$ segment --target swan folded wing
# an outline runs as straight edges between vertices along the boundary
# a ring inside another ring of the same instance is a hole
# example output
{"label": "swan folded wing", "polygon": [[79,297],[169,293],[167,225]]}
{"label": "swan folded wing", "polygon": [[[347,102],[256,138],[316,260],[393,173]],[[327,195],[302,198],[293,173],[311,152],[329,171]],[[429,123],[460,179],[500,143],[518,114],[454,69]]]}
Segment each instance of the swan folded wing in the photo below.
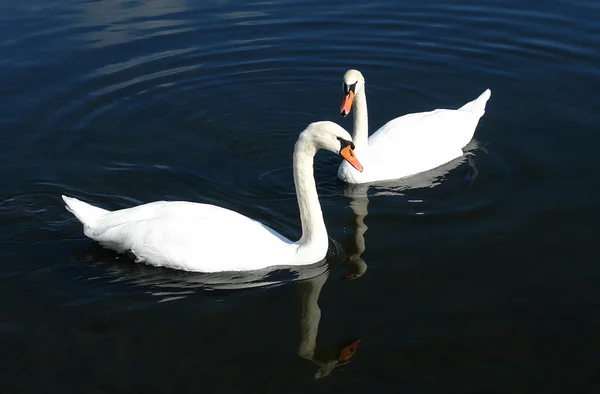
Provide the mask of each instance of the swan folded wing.
{"label": "swan folded wing", "polygon": [[200,203],[195,203],[183,201],[157,201],[130,208],[123,209],[110,212],[93,225],[93,235],[98,236],[110,229],[129,223],[147,220],[157,218],[172,218],[181,217],[186,218],[209,219],[213,218],[223,220],[230,216],[243,216],[231,210],[213,205]]}
{"label": "swan folded wing", "polygon": [[378,170],[380,176],[393,178],[397,168],[402,168],[403,176],[414,174],[431,169],[462,155],[462,148],[471,140],[479,118],[468,112],[453,110],[438,109],[433,111],[406,115],[389,121],[370,137],[369,141],[370,159],[369,165],[374,169]]}
{"label": "swan folded wing", "polygon": [[139,261],[153,265],[193,271],[212,272],[222,270],[247,270],[274,257],[275,264],[280,263],[276,259],[290,254],[292,242],[259,222],[232,211],[221,208],[216,211],[208,210],[204,216],[197,212],[187,215],[162,216],[126,221],[121,218],[110,223],[104,223],[103,227],[94,232],[94,239],[105,246],[118,251],[131,250]]}
{"label": "swan folded wing", "polygon": [[432,111],[417,113],[407,114],[391,120],[385,124],[371,136],[368,143],[372,143],[375,139],[384,138],[399,138],[404,139],[409,143],[412,139],[416,142],[433,138],[447,138],[458,137],[452,131],[476,124],[479,118],[471,113],[466,111],[443,109],[437,109]]}
{"label": "swan folded wing", "polygon": [[377,151],[377,155],[381,155],[382,150],[388,153],[393,156],[395,151],[402,150],[430,149],[438,147],[442,149],[449,148],[463,148],[470,140],[479,119],[468,112],[453,110],[436,110],[429,112],[406,115],[389,121],[369,138],[369,148]]}

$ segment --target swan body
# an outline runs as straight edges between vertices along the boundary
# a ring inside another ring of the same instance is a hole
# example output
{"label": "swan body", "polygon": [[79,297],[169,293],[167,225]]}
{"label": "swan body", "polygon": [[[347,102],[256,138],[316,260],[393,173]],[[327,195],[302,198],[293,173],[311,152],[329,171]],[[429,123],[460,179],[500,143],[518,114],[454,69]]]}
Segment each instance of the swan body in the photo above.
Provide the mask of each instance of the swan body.
{"label": "swan body", "polygon": [[260,269],[272,266],[292,266],[312,264],[322,260],[326,255],[328,247],[328,236],[318,198],[313,172],[313,158],[319,148],[332,151],[351,161],[359,169],[363,168],[354,155],[351,137],[342,127],[332,122],[316,122],[311,124],[301,133],[295,146],[293,162],[294,176],[302,226],[302,237],[295,243],[264,224],[229,209],[209,204],[180,201],[158,201],[115,211],[108,211],[91,205],[71,197],[62,196],[67,208],[82,223],[85,235],[103,246],[121,253],[131,251],[136,257],[136,261],[152,265],[197,272],[243,271]]}
{"label": "swan body", "polygon": [[441,109],[425,112],[408,114],[391,120],[374,133],[368,138],[368,118],[364,78],[358,70],[348,70],[344,76],[344,100],[341,107],[341,115],[346,116],[352,108],[354,112],[354,133],[353,138],[356,148],[356,154],[365,168],[362,173],[354,170],[343,161],[338,170],[338,177],[343,181],[354,184],[366,183],[403,178],[427,171],[442,165],[462,155],[462,150],[471,140],[480,119],[485,112],[485,106],[491,95],[491,91],[487,89],[479,97],[456,110]]}

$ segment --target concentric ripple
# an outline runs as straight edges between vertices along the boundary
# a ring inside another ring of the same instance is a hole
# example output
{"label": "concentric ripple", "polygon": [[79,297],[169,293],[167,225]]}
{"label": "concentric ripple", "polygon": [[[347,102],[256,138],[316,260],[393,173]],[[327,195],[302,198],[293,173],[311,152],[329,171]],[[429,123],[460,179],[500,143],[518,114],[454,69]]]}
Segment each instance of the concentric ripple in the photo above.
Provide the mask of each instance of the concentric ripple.
{"label": "concentric ripple", "polygon": [[[412,4],[389,2],[352,2],[282,1],[249,3],[169,1],[135,2],[117,1],[55,2],[16,6],[3,17],[5,35],[0,44],[0,67],[3,90],[12,100],[0,112],[2,146],[8,146],[0,159],[0,172],[6,181],[0,195],[0,216],[19,225],[18,230],[3,240],[8,244],[26,244],[32,235],[77,242],[84,238],[64,210],[58,195],[69,192],[111,209],[159,199],[183,199],[216,203],[260,219],[290,236],[298,234],[299,227],[290,156],[298,133],[312,121],[331,119],[351,129],[351,120],[338,117],[341,77],[347,68],[358,68],[366,75],[371,131],[398,115],[438,108],[456,108],[489,87],[493,94],[476,133],[477,144],[467,156],[446,168],[394,185],[380,185],[368,191],[370,198],[398,198],[371,211],[375,218],[385,216],[397,220],[418,215],[437,217],[440,231],[446,231],[449,219],[483,213],[487,223],[496,224],[503,206],[517,187],[531,185],[527,179],[532,173],[544,177],[551,159],[547,145],[561,141],[543,138],[543,129],[533,123],[515,128],[521,118],[534,119],[560,113],[577,124],[590,125],[600,97],[577,105],[566,98],[587,74],[598,76],[599,53],[594,43],[600,33],[599,24],[587,15],[599,12],[597,4],[576,1],[566,12],[558,3],[540,8],[515,2],[438,1]],[[315,173],[331,236],[336,239],[346,233],[349,199],[358,193],[335,179],[339,158],[325,154],[317,156]],[[509,98],[515,96],[531,106],[513,105]],[[549,102],[547,111],[539,112],[541,99]],[[543,89],[548,84],[555,86],[549,93]],[[537,155],[530,152],[539,143]]]}

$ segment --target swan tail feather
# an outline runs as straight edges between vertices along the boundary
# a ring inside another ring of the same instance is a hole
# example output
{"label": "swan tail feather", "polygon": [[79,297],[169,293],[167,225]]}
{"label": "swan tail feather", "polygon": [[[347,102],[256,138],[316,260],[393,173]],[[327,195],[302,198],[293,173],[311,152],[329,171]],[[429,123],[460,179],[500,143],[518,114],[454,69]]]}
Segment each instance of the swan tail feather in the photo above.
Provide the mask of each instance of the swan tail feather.
{"label": "swan tail feather", "polygon": [[63,195],[62,198],[65,203],[65,208],[70,212],[85,226],[89,227],[93,227],[94,223],[96,222],[109,211],[96,207],[72,197],[68,197]]}
{"label": "swan tail feather", "polygon": [[486,104],[489,99],[491,95],[490,89],[486,89],[479,97],[472,101],[459,108],[459,110],[466,111],[470,112],[479,117],[484,116]]}

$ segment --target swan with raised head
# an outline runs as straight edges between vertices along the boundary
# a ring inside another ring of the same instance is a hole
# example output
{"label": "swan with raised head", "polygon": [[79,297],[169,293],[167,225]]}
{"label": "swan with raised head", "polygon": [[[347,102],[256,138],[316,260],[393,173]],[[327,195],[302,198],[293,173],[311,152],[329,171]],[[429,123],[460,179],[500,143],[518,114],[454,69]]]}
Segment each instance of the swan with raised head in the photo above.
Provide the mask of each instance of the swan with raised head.
{"label": "swan with raised head", "polygon": [[398,117],[388,122],[368,138],[368,117],[365,88],[365,80],[360,71],[351,69],[346,72],[343,79],[344,98],[340,109],[341,115],[345,117],[353,108],[354,112],[354,125],[353,138],[356,148],[356,155],[366,169],[362,172],[357,171],[343,161],[338,170],[338,177],[345,182],[355,184],[399,179],[430,170],[459,157],[463,154],[462,148],[470,142],[480,119],[485,112],[486,104],[492,93],[488,88],[479,97],[456,110],[444,109],[437,109],[429,112],[413,113]]}
{"label": "swan with raised head", "polygon": [[312,264],[321,261],[326,255],[328,248],[328,236],[319,201],[313,171],[313,158],[320,148],[339,154],[360,172],[363,167],[354,154],[354,145],[348,132],[332,121],[313,122],[298,136],[293,155],[293,173],[299,208],[302,231],[301,238],[294,243],[262,223],[225,208],[209,204],[180,201],[158,201],[115,211],[108,211],[91,205],[71,197],[62,196],[68,210],[82,223],[85,235],[105,247],[121,253],[131,251],[136,257],[136,261],[151,265],[198,272],[244,271],[261,269],[273,266],[295,266]]}

